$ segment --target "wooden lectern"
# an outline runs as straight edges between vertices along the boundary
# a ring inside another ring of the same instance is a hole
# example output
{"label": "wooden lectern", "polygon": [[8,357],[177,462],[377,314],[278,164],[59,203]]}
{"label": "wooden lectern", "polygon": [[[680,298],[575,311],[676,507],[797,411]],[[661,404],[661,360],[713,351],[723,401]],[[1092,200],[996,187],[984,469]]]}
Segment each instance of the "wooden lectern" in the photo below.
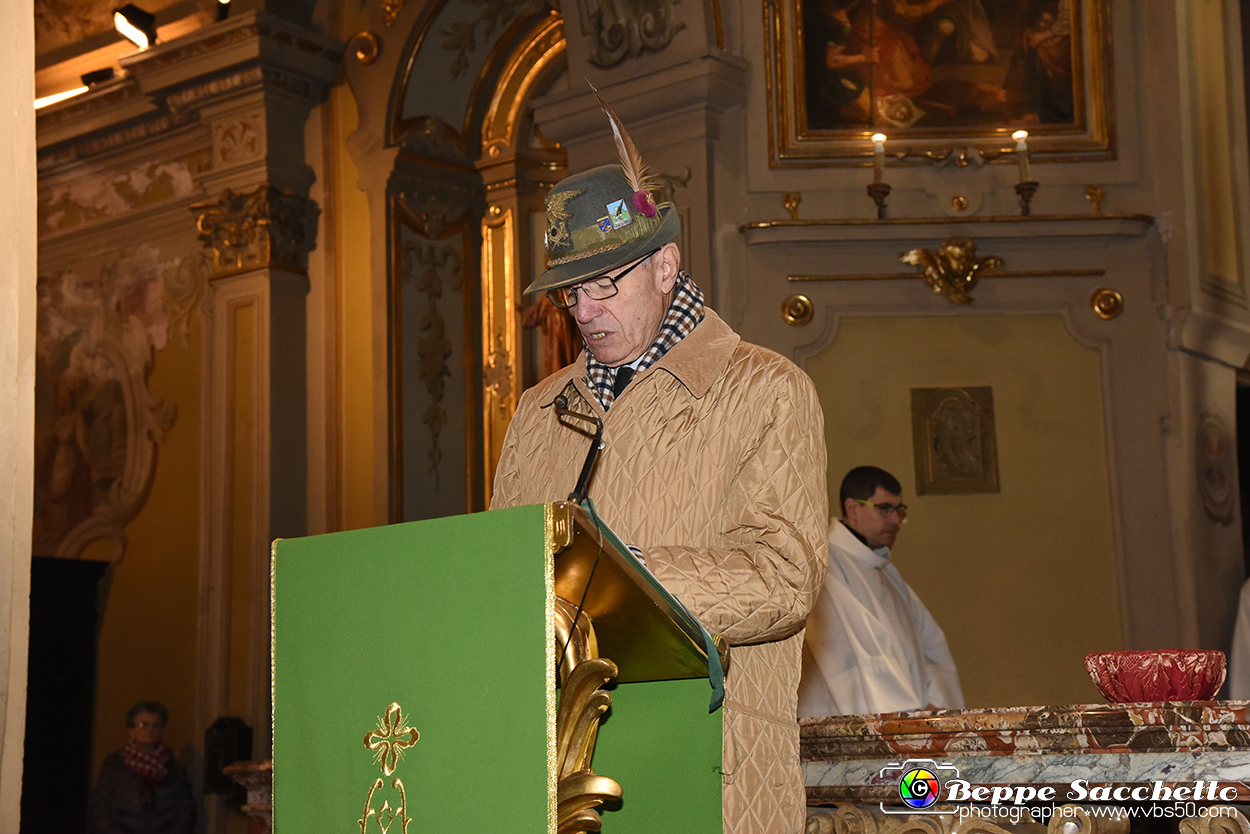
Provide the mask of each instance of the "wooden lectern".
{"label": "wooden lectern", "polygon": [[[595,807],[604,799],[602,825],[609,834],[721,831],[721,713],[711,712],[707,645],[715,645],[713,669],[728,661],[723,641],[708,642],[705,632],[608,531],[574,504],[556,503],[275,542],[272,558],[274,830],[403,834],[438,831],[572,832],[598,829]],[[615,685],[597,690],[616,666]],[[557,689],[557,658],[565,647],[559,675],[565,687]],[[576,663],[596,652],[604,661]]]}

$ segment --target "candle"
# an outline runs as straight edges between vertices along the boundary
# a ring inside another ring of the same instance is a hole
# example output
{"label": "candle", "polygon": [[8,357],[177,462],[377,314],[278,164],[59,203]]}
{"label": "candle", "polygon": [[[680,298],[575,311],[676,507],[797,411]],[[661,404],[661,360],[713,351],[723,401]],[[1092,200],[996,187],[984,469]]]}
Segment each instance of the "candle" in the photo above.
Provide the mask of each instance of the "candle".
{"label": "candle", "polygon": [[886,140],[886,136],[881,133],[876,133],[871,136],[874,147],[874,183],[881,183],[883,179],[884,169],[884,144]]}
{"label": "candle", "polygon": [[1028,132],[1024,130],[1017,130],[1012,134],[1012,138],[1016,140],[1016,153],[1019,169],[1020,182],[1031,182],[1029,162],[1029,156],[1027,142]]}

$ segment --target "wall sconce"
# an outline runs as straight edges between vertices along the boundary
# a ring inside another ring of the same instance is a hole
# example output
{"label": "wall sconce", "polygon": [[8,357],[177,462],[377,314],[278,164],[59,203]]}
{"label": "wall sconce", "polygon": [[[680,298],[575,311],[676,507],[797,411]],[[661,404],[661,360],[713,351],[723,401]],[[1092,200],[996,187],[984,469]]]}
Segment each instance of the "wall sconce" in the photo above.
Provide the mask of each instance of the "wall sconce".
{"label": "wall sconce", "polygon": [[219,22],[226,20],[229,16],[231,4],[231,0],[218,0],[216,20]]}
{"label": "wall sconce", "polygon": [[114,24],[116,30],[140,49],[144,49],[152,45],[156,42],[155,16],[131,3],[114,10]]}

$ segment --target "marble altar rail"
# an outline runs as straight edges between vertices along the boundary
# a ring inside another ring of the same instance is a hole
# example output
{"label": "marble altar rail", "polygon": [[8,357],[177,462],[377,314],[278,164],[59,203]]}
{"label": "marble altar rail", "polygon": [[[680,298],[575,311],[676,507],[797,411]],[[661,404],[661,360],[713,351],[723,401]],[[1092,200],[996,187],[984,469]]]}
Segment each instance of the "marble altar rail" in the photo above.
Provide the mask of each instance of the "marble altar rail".
{"label": "marble altar rail", "polygon": [[[1044,814],[1019,815],[1005,825],[1049,827],[1060,834],[1124,831],[1159,802],[1110,802],[1091,816],[1087,790],[1099,785],[1134,786],[1161,784],[1157,797],[1177,789],[1188,810],[1181,819],[1186,834],[1209,830],[1235,834],[1250,834],[1246,818],[1229,806],[1212,819],[1210,806],[1250,800],[1250,732],[1250,702],[1187,702],[1151,704],[1022,707],[830,717],[801,723],[801,757],[809,805],[809,817],[809,832],[868,832],[882,834],[899,831],[956,832],[973,825],[979,831],[999,830],[1005,816],[970,823],[971,815],[893,815],[887,811],[903,811],[898,782],[906,760],[930,760],[943,766],[942,779],[955,776],[973,786],[1051,787],[1053,800]],[[1064,805],[1072,809],[1066,819],[1053,810]]]}

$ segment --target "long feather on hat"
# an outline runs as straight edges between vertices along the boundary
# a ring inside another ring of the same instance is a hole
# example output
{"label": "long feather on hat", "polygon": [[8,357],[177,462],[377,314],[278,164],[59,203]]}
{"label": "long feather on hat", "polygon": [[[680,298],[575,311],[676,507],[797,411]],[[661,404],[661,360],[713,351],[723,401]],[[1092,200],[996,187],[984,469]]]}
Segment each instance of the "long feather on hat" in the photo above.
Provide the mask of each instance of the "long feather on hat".
{"label": "long feather on hat", "polygon": [[657,213],[657,208],[651,193],[658,185],[651,176],[650,169],[643,160],[622,122],[592,83],[587,78],[587,83],[595,94],[601,107],[607,116],[612,130],[623,170],[628,184],[634,192],[632,203],[644,216],[651,217]]}

